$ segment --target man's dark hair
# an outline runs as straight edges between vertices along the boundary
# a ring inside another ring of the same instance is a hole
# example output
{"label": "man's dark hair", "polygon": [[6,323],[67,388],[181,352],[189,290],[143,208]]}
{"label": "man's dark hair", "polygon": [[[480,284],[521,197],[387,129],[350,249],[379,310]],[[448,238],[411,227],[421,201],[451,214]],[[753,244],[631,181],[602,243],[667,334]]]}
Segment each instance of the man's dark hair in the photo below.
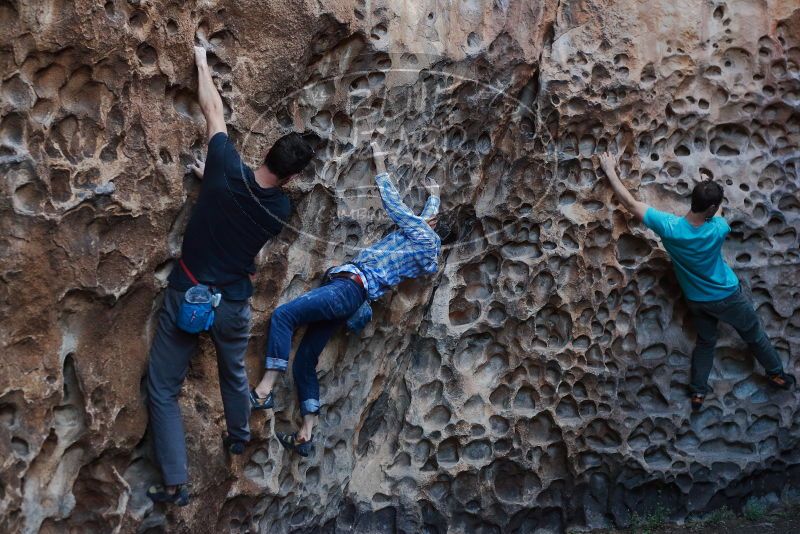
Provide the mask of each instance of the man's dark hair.
{"label": "man's dark hair", "polygon": [[717,183],[712,180],[705,180],[696,185],[692,192],[691,201],[691,211],[695,213],[700,213],[704,212],[714,205],[719,206],[723,198],[723,188]]}
{"label": "man's dark hair", "polygon": [[451,238],[454,233],[449,220],[440,216],[437,216],[436,225],[434,230],[439,237],[442,245],[449,244],[452,240]]}
{"label": "man's dark hair", "polygon": [[477,220],[475,213],[474,207],[470,205],[462,205],[438,215],[436,225],[434,229],[441,240],[441,245],[446,246],[464,240],[469,236]]}
{"label": "man's dark hair", "polygon": [[283,180],[303,170],[314,156],[314,152],[311,146],[303,138],[300,134],[293,132],[282,137],[275,142],[268,152],[264,161],[269,170]]}

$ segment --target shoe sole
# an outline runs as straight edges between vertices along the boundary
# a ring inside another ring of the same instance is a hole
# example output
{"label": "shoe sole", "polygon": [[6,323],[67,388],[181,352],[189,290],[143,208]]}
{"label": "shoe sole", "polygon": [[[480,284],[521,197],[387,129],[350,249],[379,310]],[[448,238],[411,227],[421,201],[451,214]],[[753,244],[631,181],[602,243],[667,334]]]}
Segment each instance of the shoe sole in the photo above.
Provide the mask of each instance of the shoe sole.
{"label": "shoe sole", "polygon": [[785,385],[780,385],[776,383],[767,377],[767,382],[769,386],[775,389],[786,391],[790,391],[795,388],[797,383],[797,379],[793,376],[788,374],[778,375],[785,379]]}
{"label": "shoe sole", "polygon": [[285,450],[296,454],[304,458],[309,457],[311,452],[313,452],[313,445],[310,452],[304,453],[299,450],[298,446],[293,446],[286,444],[281,438],[277,438],[279,442]]}

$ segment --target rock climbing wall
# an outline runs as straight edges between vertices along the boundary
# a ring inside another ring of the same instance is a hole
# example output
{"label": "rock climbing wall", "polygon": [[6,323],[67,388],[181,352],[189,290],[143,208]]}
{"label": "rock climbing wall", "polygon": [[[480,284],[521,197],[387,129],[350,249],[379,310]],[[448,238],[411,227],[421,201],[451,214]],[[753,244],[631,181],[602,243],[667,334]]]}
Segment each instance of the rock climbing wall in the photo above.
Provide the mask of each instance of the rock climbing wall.
{"label": "rock climbing wall", "polygon": [[[800,327],[800,10],[795,0],[532,0],[236,2],[1,0],[0,5],[0,245],[0,530],[11,532],[550,532],[631,524],[632,518],[661,508],[677,520],[728,505],[736,510],[749,498],[775,499],[800,490],[800,415],[795,394],[770,392],[742,342],[728,328],[722,328],[710,395],[701,414],[690,415],[686,387],[693,332],[667,257],[652,235],[618,207],[592,165],[591,154],[608,149],[620,154],[624,178],[640,198],[661,209],[683,212],[692,186],[706,174],[725,184],[724,213],[733,229],[724,250],[754,301],[788,370],[799,373]],[[247,161],[256,166],[271,142],[287,130],[306,131],[318,149],[313,167],[290,187],[297,211],[286,231],[260,255],[248,373],[258,379],[270,310],[315,284],[319,274],[391,228],[372,187],[371,138],[385,148],[385,158],[412,206],[422,207],[421,177],[435,177],[442,185],[444,210],[459,213],[459,244],[445,251],[440,274],[405,284],[375,305],[375,321],[359,336],[340,334],[319,361],[323,406],[316,455],[302,462],[286,455],[271,435],[298,420],[289,377],[279,385],[279,411],[252,416],[253,441],[242,459],[227,460],[219,442],[224,426],[212,346],[204,339],[180,398],[189,441],[193,502],[184,509],[154,508],[142,492],[159,478],[150,447],[142,383],[159,300],[199,184],[184,167],[204,146],[204,124],[197,100],[191,45],[204,42],[225,104],[229,132]]]}

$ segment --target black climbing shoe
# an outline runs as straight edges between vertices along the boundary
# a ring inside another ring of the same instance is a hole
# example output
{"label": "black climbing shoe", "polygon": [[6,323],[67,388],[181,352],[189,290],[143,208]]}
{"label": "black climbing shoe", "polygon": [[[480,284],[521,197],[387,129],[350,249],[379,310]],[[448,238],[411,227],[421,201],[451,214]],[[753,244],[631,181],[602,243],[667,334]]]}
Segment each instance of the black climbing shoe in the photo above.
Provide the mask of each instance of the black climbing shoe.
{"label": "black climbing shoe", "polygon": [[795,386],[796,381],[795,377],[784,372],[779,373],[767,375],[767,379],[769,384],[774,387],[780,389],[784,390],[788,390]]}
{"label": "black climbing shoe", "polygon": [[293,451],[303,457],[308,457],[314,451],[313,435],[311,440],[303,442],[297,442],[297,433],[287,434],[280,432],[276,432],[276,437],[284,448],[290,451]]}
{"label": "black climbing shoe", "polygon": [[705,395],[697,393],[691,394],[691,408],[693,412],[697,412],[701,410],[704,401]]}
{"label": "black climbing shoe", "polygon": [[251,389],[249,397],[250,398],[251,410],[263,410],[272,409],[274,406],[274,400],[272,392],[268,393],[267,397],[262,398],[257,396],[255,389]]}
{"label": "black climbing shoe", "polygon": [[223,437],[223,444],[228,453],[232,455],[242,455],[245,449],[246,443],[240,440],[228,436]]}
{"label": "black climbing shoe", "polygon": [[157,503],[161,502],[174,504],[181,507],[188,505],[190,499],[188,489],[185,484],[179,485],[177,487],[173,493],[168,492],[164,486],[159,484],[150,487],[147,491],[147,495],[153,502]]}

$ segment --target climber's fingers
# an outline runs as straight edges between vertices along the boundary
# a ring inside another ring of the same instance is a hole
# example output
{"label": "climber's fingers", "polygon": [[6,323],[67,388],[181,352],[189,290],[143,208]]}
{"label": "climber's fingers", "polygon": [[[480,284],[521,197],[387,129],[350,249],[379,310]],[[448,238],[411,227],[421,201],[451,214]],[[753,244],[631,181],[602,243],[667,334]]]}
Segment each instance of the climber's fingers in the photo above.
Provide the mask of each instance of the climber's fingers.
{"label": "climber's fingers", "polygon": [[599,162],[602,169],[607,172],[616,168],[617,161],[616,157],[609,152],[606,152],[599,155]]}
{"label": "climber's fingers", "polygon": [[204,170],[205,163],[201,160],[199,158],[195,158],[195,161],[187,166],[187,169],[193,172],[197,177],[201,179],[203,178]]}

